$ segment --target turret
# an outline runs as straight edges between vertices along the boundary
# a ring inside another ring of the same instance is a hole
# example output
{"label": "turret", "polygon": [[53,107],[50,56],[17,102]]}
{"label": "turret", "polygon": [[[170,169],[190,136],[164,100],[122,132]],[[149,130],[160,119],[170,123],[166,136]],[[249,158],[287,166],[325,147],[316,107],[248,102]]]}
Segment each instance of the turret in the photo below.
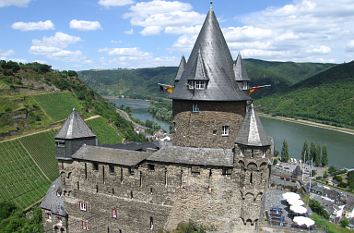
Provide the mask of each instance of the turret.
{"label": "turret", "polygon": [[176,86],[177,84],[181,78],[185,68],[186,62],[185,58],[186,57],[182,56],[178,69],[174,82]]}
{"label": "turret", "polygon": [[242,58],[240,52],[235,62],[233,67],[235,75],[235,79],[239,86],[241,90],[246,91],[249,89],[249,83],[250,79],[249,78],[246,70],[244,66]]}
{"label": "turret", "polygon": [[178,82],[176,83],[174,91],[170,96],[172,100],[173,110],[173,121],[174,125],[173,144],[178,146],[197,147],[226,148],[231,149],[234,145],[234,139],[245,114],[246,101],[251,99],[248,95],[241,90],[237,84],[233,67],[234,63],[231,54],[221,30],[213,9],[210,9],[190,55]]}
{"label": "turret", "polygon": [[250,221],[252,225],[258,223],[260,214],[259,210],[262,203],[263,197],[267,187],[270,174],[270,170],[271,146],[272,142],[271,138],[267,136],[259,119],[254,109],[253,104],[249,104],[247,108],[247,112],[236,138],[235,143],[235,147],[234,166],[241,170],[240,177],[240,183],[242,198],[241,218],[245,221]]}
{"label": "turret", "polygon": [[91,130],[80,116],[78,112],[74,108],[73,110],[62,126],[58,133],[55,137],[56,149],[57,153],[56,154],[58,160],[71,160],[71,155],[75,153],[83,144],[92,145],[97,145],[97,141],[96,136]]}

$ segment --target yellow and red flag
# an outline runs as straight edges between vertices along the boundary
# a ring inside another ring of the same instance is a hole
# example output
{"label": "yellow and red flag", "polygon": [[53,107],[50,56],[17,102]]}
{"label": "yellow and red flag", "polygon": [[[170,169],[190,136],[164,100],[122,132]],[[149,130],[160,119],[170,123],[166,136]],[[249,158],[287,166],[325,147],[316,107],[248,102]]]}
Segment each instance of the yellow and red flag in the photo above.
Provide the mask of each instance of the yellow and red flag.
{"label": "yellow and red flag", "polygon": [[165,84],[158,83],[159,87],[160,85],[160,90],[164,92],[169,94],[173,93],[174,89],[174,86]]}
{"label": "yellow and red flag", "polygon": [[259,89],[263,88],[264,87],[269,87],[272,85],[261,85],[263,86],[259,86],[251,87],[251,88],[247,90],[249,95],[253,94],[253,93]]}

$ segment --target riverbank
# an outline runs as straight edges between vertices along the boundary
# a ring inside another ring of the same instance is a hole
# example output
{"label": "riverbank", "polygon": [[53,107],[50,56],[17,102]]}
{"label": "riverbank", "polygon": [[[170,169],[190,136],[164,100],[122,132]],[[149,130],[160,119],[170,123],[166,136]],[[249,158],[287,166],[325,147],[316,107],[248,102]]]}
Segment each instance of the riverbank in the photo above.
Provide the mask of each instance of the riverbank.
{"label": "riverbank", "polygon": [[338,127],[324,124],[306,120],[290,118],[288,117],[277,116],[273,116],[268,114],[260,113],[258,113],[259,116],[262,117],[279,120],[285,121],[293,123],[300,124],[313,127],[331,130],[333,131],[354,135],[354,131],[353,129]]}

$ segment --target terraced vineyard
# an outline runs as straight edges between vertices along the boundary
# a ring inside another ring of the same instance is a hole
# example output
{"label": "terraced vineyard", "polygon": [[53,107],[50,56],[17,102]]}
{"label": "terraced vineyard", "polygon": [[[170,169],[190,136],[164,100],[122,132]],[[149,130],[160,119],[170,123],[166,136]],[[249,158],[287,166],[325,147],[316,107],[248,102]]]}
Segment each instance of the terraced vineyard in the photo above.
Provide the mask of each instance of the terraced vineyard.
{"label": "terraced vineyard", "polygon": [[9,88],[9,86],[7,84],[0,80],[0,90],[10,89]]}
{"label": "terraced vineyard", "polygon": [[11,200],[23,209],[40,200],[46,192],[51,182],[45,177],[37,165],[33,161],[30,155],[21,144],[19,141],[15,140],[0,143],[0,178],[2,186],[0,190],[0,201],[7,201]]}
{"label": "terraced vineyard", "polygon": [[78,109],[76,110],[81,110],[82,106],[79,100],[72,94],[68,92],[55,92],[57,93],[52,93],[34,96],[32,97],[40,106],[43,111],[50,117],[52,121],[56,122],[65,119],[72,110],[74,108]]}
{"label": "terraced vineyard", "polygon": [[118,133],[117,128],[114,126],[109,124],[105,118],[100,117],[88,121],[86,122],[88,125],[96,135],[100,144],[114,144],[122,142],[122,138]]}
{"label": "terraced vineyard", "polygon": [[40,133],[18,139],[36,162],[40,168],[46,175],[50,180],[54,181],[58,177],[58,173],[57,162],[55,155],[55,145],[54,140],[55,132],[51,131]]}

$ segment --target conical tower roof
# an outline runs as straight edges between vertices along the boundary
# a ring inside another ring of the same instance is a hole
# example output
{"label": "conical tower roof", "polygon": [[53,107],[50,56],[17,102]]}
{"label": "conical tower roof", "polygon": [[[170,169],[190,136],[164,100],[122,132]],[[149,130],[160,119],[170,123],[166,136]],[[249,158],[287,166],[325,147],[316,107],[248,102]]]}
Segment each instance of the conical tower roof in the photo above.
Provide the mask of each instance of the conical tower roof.
{"label": "conical tower roof", "polygon": [[182,56],[179,67],[177,73],[177,74],[175,78],[175,82],[178,82],[180,80],[185,69],[186,63],[185,57],[183,56]]}
{"label": "conical tower roof", "polygon": [[81,138],[94,137],[96,136],[91,130],[80,116],[78,112],[74,109],[73,110],[55,137],[57,139],[72,139]]}
{"label": "conical tower roof", "polygon": [[234,65],[235,80],[238,81],[250,81],[249,77],[248,76],[247,72],[244,66],[242,59],[241,54],[239,53]]}
{"label": "conical tower roof", "polygon": [[248,110],[239,131],[235,141],[237,144],[241,144],[251,146],[267,146],[271,145],[271,141],[270,139],[266,134],[261,123],[261,122],[254,109],[253,104],[251,104],[248,108]]}
{"label": "conical tower roof", "polygon": [[[242,101],[251,99],[250,97],[240,90],[235,80],[235,76],[233,68],[233,60],[221,30],[213,9],[210,9],[196,41],[194,47],[186,65],[185,70],[180,80],[176,86],[174,91],[169,97],[173,99],[190,100],[221,101]],[[188,80],[193,79],[197,74],[195,73],[199,58],[198,57],[202,58],[205,68],[205,74],[208,79],[207,89],[201,90],[189,90],[187,87]]]}

